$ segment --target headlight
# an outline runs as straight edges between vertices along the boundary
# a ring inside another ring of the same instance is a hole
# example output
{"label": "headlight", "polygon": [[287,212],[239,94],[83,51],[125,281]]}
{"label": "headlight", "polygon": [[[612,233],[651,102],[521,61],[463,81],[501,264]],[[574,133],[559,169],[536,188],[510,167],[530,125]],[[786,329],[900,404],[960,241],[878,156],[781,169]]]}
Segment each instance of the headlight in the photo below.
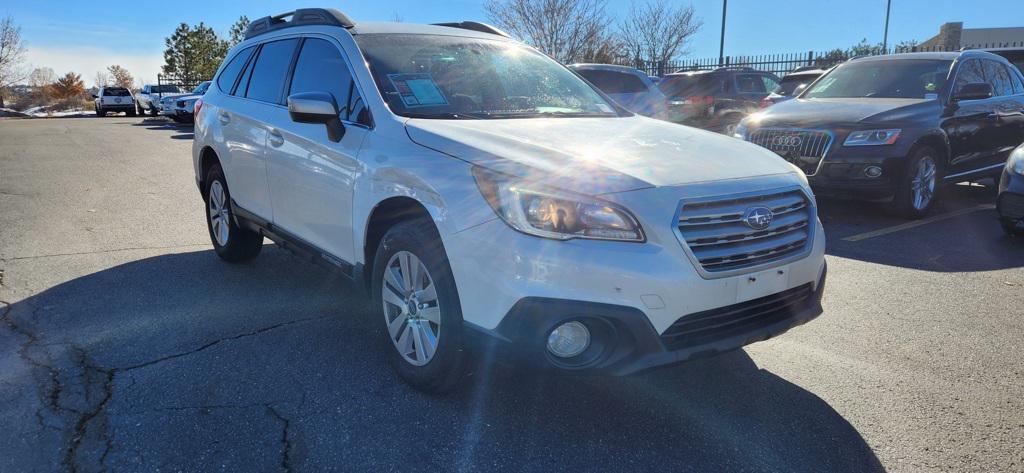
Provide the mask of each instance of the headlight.
{"label": "headlight", "polygon": [[635,218],[625,209],[615,204],[592,197],[536,186],[524,181],[493,173],[479,167],[474,167],[473,171],[478,187],[486,200],[500,217],[513,228],[527,234],[553,239],[566,240],[575,238],[643,242],[645,237]]}
{"label": "headlight", "polygon": [[735,129],[734,137],[739,139],[746,140],[748,132],[748,128],[745,122],[741,121],[737,126],[736,131]]}
{"label": "headlight", "polygon": [[884,129],[882,130],[873,130],[855,131],[849,134],[844,143],[844,146],[861,146],[884,145],[891,145],[895,143],[900,135],[901,129]]}
{"label": "headlight", "polygon": [[1019,147],[1014,151],[1012,152],[1007,162],[1007,169],[1014,173],[1024,176],[1024,147]]}

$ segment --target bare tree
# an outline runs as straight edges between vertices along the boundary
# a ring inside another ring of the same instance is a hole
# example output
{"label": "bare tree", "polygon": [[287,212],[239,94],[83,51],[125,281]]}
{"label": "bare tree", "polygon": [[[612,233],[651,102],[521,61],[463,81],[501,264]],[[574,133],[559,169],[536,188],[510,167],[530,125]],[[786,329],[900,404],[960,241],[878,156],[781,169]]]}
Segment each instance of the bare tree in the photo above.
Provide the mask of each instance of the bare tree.
{"label": "bare tree", "polygon": [[605,13],[606,0],[488,0],[484,7],[489,20],[497,26],[537,48],[560,62],[569,63],[583,60],[588,50],[594,52],[596,46],[610,36],[609,29],[611,20]]}
{"label": "bare tree", "polygon": [[53,101],[53,94],[52,85],[56,80],[56,75],[53,69],[47,67],[35,68],[29,75],[28,80],[31,90],[31,98],[35,105],[47,106]]}
{"label": "bare tree", "polygon": [[678,57],[686,52],[685,47],[688,40],[702,27],[702,21],[695,17],[694,6],[671,6],[666,2],[648,0],[642,4],[632,3],[629,12],[620,25],[620,33],[625,46],[636,63],[647,62],[662,64]]}
{"label": "bare tree", "polygon": [[111,79],[111,84],[115,86],[130,89],[133,87],[134,79],[130,72],[120,65],[110,65],[107,69]]}
{"label": "bare tree", "polygon": [[94,80],[94,87],[97,89],[111,85],[111,76],[107,72],[101,71],[97,71]]}
{"label": "bare tree", "polygon": [[21,36],[21,28],[14,23],[13,17],[8,16],[0,19],[0,107],[4,107],[4,93],[5,89],[25,79],[28,74],[23,66],[25,46]]}

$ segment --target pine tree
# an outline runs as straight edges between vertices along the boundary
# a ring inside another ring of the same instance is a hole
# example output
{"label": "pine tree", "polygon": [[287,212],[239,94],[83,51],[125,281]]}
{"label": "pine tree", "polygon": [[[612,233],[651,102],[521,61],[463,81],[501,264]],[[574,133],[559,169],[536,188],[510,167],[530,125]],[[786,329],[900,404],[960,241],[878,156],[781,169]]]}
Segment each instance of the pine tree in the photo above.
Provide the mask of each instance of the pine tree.
{"label": "pine tree", "polygon": [[193,28],[182,22],[172,35],[165,40],[166,49],[164,53],[165,63],[162,69],[163,73],[174,77],[184,86],[190,88],[201,82],[212,78],[228,50],[228,43],[217,36],[213,29],[201,22]]}

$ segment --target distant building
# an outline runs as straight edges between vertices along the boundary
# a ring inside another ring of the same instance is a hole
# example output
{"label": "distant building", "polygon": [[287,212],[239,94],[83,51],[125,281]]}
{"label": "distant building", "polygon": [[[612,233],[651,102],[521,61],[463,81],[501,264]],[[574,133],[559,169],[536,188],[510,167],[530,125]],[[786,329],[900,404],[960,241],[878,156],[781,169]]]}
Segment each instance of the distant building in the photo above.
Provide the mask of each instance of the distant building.
{"label": "distant building", "polygon": [[1024,27],[984,28],[964,28],[962,22],[944,23],[939,30],[939,34],[919,44],[918,47],[922,49],[933,49],[956,50],[964,48],[1024,47]]}

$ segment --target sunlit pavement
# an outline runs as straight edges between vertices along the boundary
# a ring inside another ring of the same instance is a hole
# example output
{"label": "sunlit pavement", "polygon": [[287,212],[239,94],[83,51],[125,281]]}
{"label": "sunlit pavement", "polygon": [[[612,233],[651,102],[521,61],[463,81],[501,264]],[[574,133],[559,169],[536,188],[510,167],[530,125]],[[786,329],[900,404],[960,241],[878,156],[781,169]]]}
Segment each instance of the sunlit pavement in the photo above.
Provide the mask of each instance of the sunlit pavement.
{"label": "sunlit pavement", "polygon": [[468,471],[1024,471],[1024,242],[1004,237],[994,218],[992,188],[959,186],[949,190],[935,220],[909,227],[869,204],[819,203],[829,240],[829,279],[824,316],[779,338],[718,357],[625,378],[542,377],[518,368],[491,364],[485,351],[463,390],[446,397],[431,397],[407,388],[386,366],[378,319],[346,281],[268,245],[252,264],[232,265],[219,261],[211,251],[191,167],[191,129],[157,119],[115,117],[0,121],[0,407],[0,471],[271,471],[275,470]]}

